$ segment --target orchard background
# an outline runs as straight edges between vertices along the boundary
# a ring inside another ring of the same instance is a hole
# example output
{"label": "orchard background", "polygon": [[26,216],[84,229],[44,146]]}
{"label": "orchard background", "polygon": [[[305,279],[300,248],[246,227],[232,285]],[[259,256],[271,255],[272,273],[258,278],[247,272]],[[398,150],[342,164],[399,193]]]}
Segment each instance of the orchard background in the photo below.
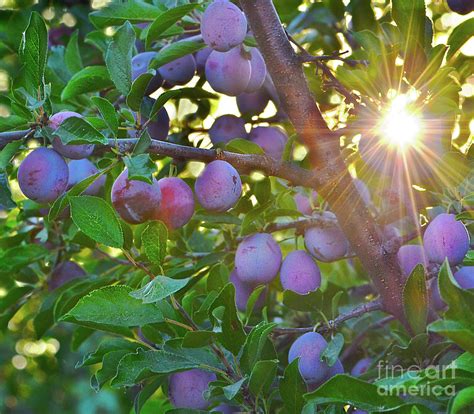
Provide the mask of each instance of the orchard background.
{"label": "orchard background", "polygon": [[474,409],[474,258],[470,236],[474,221],[473,124],[474,102],[473,0],[286,0],[194,1],[190,0],[62,1],[0,0],[0,412],[5,413],[190,413],[206,412],[295,413],[472,413]]}

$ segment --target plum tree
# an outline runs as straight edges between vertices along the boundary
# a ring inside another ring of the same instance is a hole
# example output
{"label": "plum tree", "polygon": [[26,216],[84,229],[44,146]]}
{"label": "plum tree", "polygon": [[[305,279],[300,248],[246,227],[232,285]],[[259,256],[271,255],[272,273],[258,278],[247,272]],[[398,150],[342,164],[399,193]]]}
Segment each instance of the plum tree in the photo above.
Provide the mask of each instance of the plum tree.
{"label": "plum tree", "polygon": [[177,229],[187,224],[193,215],[195,206],[193,193],[190,187],[182,179],[175,177],[166,177],[168,178],[163,178],[158,181],[161,193],[161,203],[155,214],[155,219],[163,221],[169,229]]}
{"label": "plum tree", "polygon": [[227,211],[235,205],[241,196],[242,190],[242,184],[240,176],[236,169],[230,164],[225,161],[219,160],[215,160],[208,164],[196,180],[195,185],[195,194],[201,206],[210,211],[221,212]]}
{"label": "plum tree", "polygon": [[[231,273],[228,280],[234,285],[235,291],[235,299],[237,308],[241,311],[245,311],[250,296],[255,289],[255,285],[243,282],[239,277],[235,269]],[[267,290],[263,290],[255,303],[254,308],[257,309],[261,309],[265,303],[266,291]]]}
{"label": "plum tree", "polygon": [[67,165],[64,159],[54,150],[42,147],[34,150],[23,160],[18,170],[18,183],[21,190],[26,197],[41,204],[51,202],[55,200],[64,193],[67,187],[69,174]]}
{"label": "plum tree", "polygon": [[[55,150],[60,154],[65,157],[72,159],[80,159],[89,157],[94,151],[95,145],[89,144],[67,145],[63,144],[59,136],[53,135],[52,141],[52,145]],[[82,115],[78,113],[70,111],[65,111],[54,114],[49,120],[49,125],[52,129],[56,130],[65,120],[69,118],[76,117],[82,118]]]}
{"label": "plum tree", "polygon": [[[99,172],[96,166],[92,162],[87,159],[82,159],[80,160],[71,160],[68,164],[69,177],[68,184],[68,189],[87,178]],[[93,182],[83,193],[87,195],[98,195],[105,184],[106,178],[103,174]]]}
{"label": "plum tree", "polygon": [[306,294],[319,288],[321,284],[321,274],[319,268],[310,255],[302,250],[297,250],[288,254],[282,263],[280,273],[280,278],[283,289],[287,290],[291,290],[299,294]]}
{"label": "plum tree", "polygon": [[[134,81],[141,75],[147,72],[149,64],[154,57],[156,56],[156,52],[143,52],[138,54],[133,57],[131,62],[132,66],[132,81]],[[156,73],[150,81],[145,92],[146,95],[150,95],[161,87],[163,83],[163,79],[157,70]]]}
{"label": "plum tree", "polygon": [[185,408],[205,410],[209,406],[209,402],[204,399],[203,393],[208,389],[209,383],[217,379],[215,374],[213,373],[198,369],[189,370],[172,374],[169,378],[169,387],[168,391],[170,400],[174,407],[179,408]]}
{"label": "plum tree", "polygon": [[279,246],[270,234],[266,233],[256,233],[245,238],[238,246],[235,257],[235,269],[240,280],[246,283],[255,285],[260,284],[266,284],[272,281],[276,276],[280,268],[282,257],[281,251]]}
{"label": "plum tree", "polygon": [[[192,54],[190,54],[176,59],[160,67],[158,71],[162,78],[167,82],[172,85],[182,85],[186,84],[191,81],[195,74],[196,70],[196,63],[194,58]],[[164,51],[168,48],[166,47],[161,50]]]}
{"label": "plum tree", "polygon": [[312,191],[311,194],[311,199],[307,196],[301,193],[302,192],[297,192],[293,197],[296,204],[297,210],[302,214],[306,215],[310,215],[313,213],[313,209],[312,202],[314,206],[317,203],[318,195],[316,191]]}
{"label": "plum tree", "polygon": [[[348,253],[349,247],[349,242],[337,223],[326,223],[323,225],[309,228],[305,232],[304,238],[306,247],[310,254],[320,261],[329,262],[341,259]],[[329,212],[324,212],[323,217],[335,219],[334,213]]]}
{"label": "plum tree", "polygon": [[462,15],[465,15],[473,11],[474,11],[474,3],[470,0],[447,0],[447,3],[450,9],[455,12]]}
{"label": "plum tree", "polygon": [[290,347],[288,355],[288,361],[291,362],[297,358],[299,358],[298,365],[301,375],[307,383],[317,383],[322,381],[328,376],[330,369],[326,362],[321,361],[321,356],[328,344],[324,337],[318,333],[314,332],[308,332],[296,339]]}
{"label": "plum tree", "polygon": [[237,105],[239,110],[242,115],[253,116],[259,115],[264,111],[268,104],[270,99],[268,94],[264,88],[262,88],[257,91],[252,93],[243,93],[237,96],[236,99]]}
{"label": "plum tree", "polygon": [[250,58],[251,74],[250,79],[245,91],[248,92],[256,92],[262,87],[267,75],[267,71],[265,62],[260,52],[257,48],[250,48]]}
{"label": "plum tree", "polygon": [[474,266],[465,266],[460,269],[454,274],[454,277],[461,288],[466,289],[474,289]]}
{"label": "plum tree", "polygon": [[213,51],[209,56],[206,62],[205,72],[207,81],[214,90],[232,96],[236,96],[246,91],[251,75],[251,65],[246,54],[239,45],[226,52]]}
{"label": "plum tree", "polygon": [[266,154],[275,159],[279,161],[282,157],[283,153],[288,137],[285,132],[281,129],[277,127],[268,127],[260,126],[252,129],[249,135],[249,139],[253,142],[260,146],[264,150]]}
{"label": "plum tree", "polygon": [[424,248],[420,245],[405,245],[401,246],[397,254],[398,261],[403,273],[406,277],[410,276],[415,267],[419,264],[423,265],[425,269],[428,267],[428,261],[426,253]]}
{"label": "plum tree", "polygon": [[443,213],[439,215],[432,220],[427,227],[423,238],[423,242],[428,259],[434,263],[442,264],[447,257],[450,265],[453,266],[460,264],[463,260],[469,248],[470,241],[469,234],[465,225],[461,222],[456,220],[456,215]]}
{"label": "plum tree", "polygon": [[126,168],[117,178],[114,183],[111,190],[111,198],[113,206],[123,220],[129,223],[134,224],[142,223],[153,218],[157,209],[159,209],[161,200],[161,194],[160,187],[157,181],[153,179],[153,185],[142,181],[128,179],[128,171]]}
{"label": "plum tree", "polygon": [[236,46],[240,45],[245,39],[247,31],[247,20],[245,16],[239,8],[231,2],[227,0],[214,0],[206,9],[201,20],[201,32],[204,42],[213,49],[220,52],[226,52]]}
{"label": "plum tree", "polygon": [[83,268],[76,263],[72,261],[67,260],[60,263],[55,267],[51,273],[50,277],[48,281],[48,289],[53,290],[72,280],[77,278],[84,277],[86,273]]}
{"label": "plum tree", "polygon": [[358,377],[365,373],[371,365],[373,361],[372,358],[367,357],[360,360],[355,364],[351,371],[351,375],[354,376]]}
{"label": "plum tree", "polygon": [[245,121],[241,118],[234,115],[224,115],[217,118],[214,122],[212,126],[209,130],[209,135],[211,140],[214,145],[221,143],[226,143],[235,138],[247,138],[247,133],[245,127]]}

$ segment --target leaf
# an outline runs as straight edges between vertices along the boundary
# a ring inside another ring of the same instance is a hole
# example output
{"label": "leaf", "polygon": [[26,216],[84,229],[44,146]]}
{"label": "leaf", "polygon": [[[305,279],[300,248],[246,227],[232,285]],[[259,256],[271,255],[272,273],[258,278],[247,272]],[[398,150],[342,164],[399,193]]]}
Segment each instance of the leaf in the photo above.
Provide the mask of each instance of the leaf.
{"label": "leaf", "polygon": [[98,28],[104,28],[110,26],[119,26],[128,20],[132,23],[140,23],[154,20],[156,18],[162,13],[162,9],[154,5],[149,4],[139,0],[129,0],[125,3],[120,3],[114,2],[110,3],[105,7],[89,14],[90,21]]}
{"label": "leaf", "polygon": [[139,393],[135,396],[134,403],[134,410],[135,414],[139,414],[141,411],[144,405],[148,400],[148,399],[152,397],[154,393],[158,390],[165,380],[165,378],[161,377],[157,377],[149,383],[142,387]]}
{"label": "leaf", "polygon": [[111,247],[121,248],[124,242],[122,230],[119,221],[113,208],[104,200],[100,198],[91,196],[75,196],[69,198],[71,209],[71,216],[74,223],[82,232],[95,241]]}
{"label": "leaf", "polygon": [[325,361],[330,367],[334,366],[338,359],[341,351],[344,345],[344,338],[341,333],[337,333],[334,337],[329,343],[321,355],[321,361]]}
{"label": "leaf", "polygon": [[16,203],[12,200],[10,187],[9,185],[8,178],[6,174],[2,172],[0,172],[0,209],[10,210],[16,207]]}
{"label": "leaf", "polygon": [[282,400],[287,413],[300,413],[302,410],[305,403],[303,396],[306,392],[306,384],[302,378],[298,366],[298,358],[289,364],[286,368],[282,379],[280,380],[279,389]]}
{"label": "leaf", "polygon": [[28,286],[24,286],[20,287],[16,286],[10,289],[6,295],[2,297],[0,304],[0,313],[5,312],[9,307],[14,305],[18,303],[21,299],[32,291],[34,287]]}
{"label": "leaf", "polygon": [[315,291],[304,295],[300,295],[294,291],[288,290],[283,291],[283,301],[284,305],[292,309],[300,311],[316,311],[320,308],[322,300],[322,294],[320,290]]}
{"label": "leaf", "polygon": [[111,78],[117,88],[123,95],[127,96],[130,91],[132,83],[132,70],[131,63],[135,41],[135,32],[129,21],[126,21],[117,31],[113,37],[113,41],[109,45],[105,57],[106,64]]}
{"label": "leaf", "polygon": [[[11,116],[1,118],[0,128],[0,132],[10,131],[20,129],[28,126],[28,120],[19,116],[15,115],[11,115]],[[26,135],[28,131],[25,131],[25,135]]]}
{"label": "leaf", "polygon": [[91,387],[97,392],[109,381],[116,376],[119,363],[124,356],[130,353],[130,350],[122,349],[109,352],[104,355],[102,361],[102,367],[98,370],[94,374],[91,379]]}
{"label": "leaf", "polygon": [[272,384],[275,379],[278,365],[278,360],[261,360],[256,363],[252,370],[249,380],[249,389],[256,397],[264,395],[268,393]]}
{"label": "leaf", "polygon": [[106,99],[98,96],[95,96],[90,99],[98,109],[102,117],[113,134],[116,136],[118,132],[119,123],[117,117],[117,112],[112,103]]}
{"label": "leaf", "polygon": [[122,285],[108,286],[93,291],[79,300],[75,306],[65,315],[60,320],[80,324],[84,326],[101,327],[135,327],[158,322],[163,322],[163,315],[159,308],[153,304],[145,304],[140,300],[134,298],[130,295],[132,288]]}
{"label": "leaf", "polygon": [[162,66],[177,59],[187,55],[192,54],[204,48],[206,44],[189,41],[181,41],[169,44],[167,47],[162,49],[153,59],[150,63],[149,68],[157,69]]}
{"label": "leaf", "polygon": [[105,66],[88,66],[73,75],[73,76],[65,87],[61,94],[61,100],[66,101],[84,93],[95,92],[111,87],[113,83]]}
{"label": "leaf", "polygon": [[242,378],[242,379],[232,384],[222,387],[222,390],[226,399],[230,401],[238,394],[242,386],[246,380],[246,378]]}
{"label": "leaf", "polygon": [[405,40],[412,39],[420,45],[424,45],[425,29],[425,17],[426,9],[424,0],[392,0],[392,16],[405,39]]}
{"label": "leaf", "polygon": [[132,297],[139,299],[144,303],[153,303],[161,301],[166,298],[185,287],[190,279],[172,279],[165,276],[157,276],[143,287],[130,293]]}
{"label": "leaf", "polygon": [[428,297],[424,269],[422,265],[417,265],[412,272],[405,284],[403,293],[404,309],[408,322],[415,335],[425,332],[428,318]]}
{"label": "leaf", "polygon": [[143,248],[148,259],[152,264],[161,266],[166,255],[168,232],[166,225],[159,221],[153,221],[147,225],[141,236]]}
{"label": "leaf", "polygon": [[175,24],[179,20],[191,11],[195,9],[199,4],[185,4],[177,7],[171,8],[158,16],[155,20],[147,29],[146,43],[145,48],[150,50],[152,43],[156,40],[158,40],[160,35]]}
{"label": "leaf", "polygon": [[470,353],[474,353],[474,332],[472,329],[472,324],[467,324],[463,321],[451,320],[439,320],[434,322],[429,325],[429,330],[444,336],[450,339],[457,344],[462,348]]}
{"label": "leaf", "polygon": [[147,152],[152,142],[152,140],[149,134],[147,129],[146,129],[144,130],[143,130],[137,142],[134,147],[132,154],[132,155],[136,155],[143,154]]}
{"label": "leaf", "polygon": [[451,400],[449,404],[448,412],[451,414],[456,414],[466,412],[465,410],[474,407],[474,385],[469,387],[465,388],[458,392]]}
{"label": "leaf", "polygon": [[96,129],[88,122],[85,119],[77,117],[70,117],[63,121],[59,127],[55,130],[54,135],[59,136],[63,144],[107,144],[108,140]]}
{"label": "leaf", "polygon": [[3,251],[0,251],[0,273],[12,273],[22,269],[48,256],[49,254],[48,250],[42,246],[34,244],[27,245],[19,245]]}
{"label": "leaf", "polygon": [[140,155],[131,156],[127,156],[124,158],[124,162],[128,170],[128,180],[136,180],[145,182],[149,184],[153,184],[153,178],[152,174],[156,171],[156,165],[151,159],[149,153],[138,154]]}
{"label": "leaf", "polygon": [[48,46],[48,37],[46,25],[40,14],[36,12],[32,12],[26,29],[23,33],[19,50],[19,57],[23,68],[22,75],[22,84],[29,94],[40,99],[43,97],[44,79],[44,75],[47,62]]}
{"label": "leaf", "polygon": [[73,74],[79,72],[83,68],[83,64],[79,49],[78,40],[79,31],[77,29],[71,37],[68,43],[66,48],[64,57],[66,65],[69,71]]}
{"label": "leaf", "polygon": [[149,83],[154,76],[152,73],[144,73],[139,76],[134,80],[132,84],[129,92],[126,99],[127,104],[131,110],[136,112],[140,111],[141,104],[147,90]]}
{"label": "leaf", "polygon": [[470,39],[474,36],[474,17],[463,22],[454,28],[447,41],[449,48],[447,55],[447,59],[449,60],[454,57],[463,45]]}
{"label": "leaf", "polygon": [[258,360],[264,359],[268,360],[276,358],[275,350],[268,336],[277,324],[275,323],[270,323],[262,322],[253,328],[247,337],[243,348],[240,363],[243,371],[250,373],[253,367]]}
{"label": "leaf", "polygon": [[253,142],[246,139],[240,138],[236,138],[229,141],[226,145],[226,150],[237,153],[242,154],[256,154],[263,155],[264,151],[259,145]]}

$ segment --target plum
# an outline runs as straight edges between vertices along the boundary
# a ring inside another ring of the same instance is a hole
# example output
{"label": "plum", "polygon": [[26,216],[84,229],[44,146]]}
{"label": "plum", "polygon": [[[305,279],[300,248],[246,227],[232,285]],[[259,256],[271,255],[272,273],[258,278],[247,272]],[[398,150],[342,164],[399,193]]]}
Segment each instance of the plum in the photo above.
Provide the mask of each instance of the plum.
{"label": "plum", "polygon": [[311,215],[313,211],[312,202],[316,204],[318,197],[318,195],[316,191],[312,191],[311,200],[305,195],[299,192],[293,197],[296,204],[297,210],[302,214],[307,215]]}
{"label": "plum", "polygon": [[86,273],[83,268],[74,262],[70,261],[64,261],[57,265],[53,270],[51,274],[50,278],[48,282],[48,289],[51,291],[59,287],[72,280],[77,278],[84,277]]}
{"label": "plum", "polygon": [[260,284],[266,284],[271,282],[276,276],[281,265],[282,255],[279,245],[269,233],[256,233],[245,238],[238,246],[235,257],[235,266],[237,274],[240,280],[246,283],[255,285]]}
{"label": "plum", "polygon": [[[52,145],[55,150],[60,154],[65,157],[72,159],[81,159],[89,157],[94,151],[95,145],[91,144],[87,144],[69,145],[63,144],[59,136],[53,135],[52,141]],[[82,118],[82,115],[78,113],[70,111],[63,111],[53,115],[49,120],[49,125],[52,129],[56,130],[66,119],[74,117]]]}
{"label": "plum", "polygon": [[69,176],[68,167],[64,159],[54,150],[46,148],[39,148],[32,151],[22,162],[19,168],[17,177],[20,189],[26,197],[41,204],[51,202],[55,200],[66,191]]}
{"label": "plum", "polygon": [[[76,184],[91,176],[96,174],[99,172],[95,165],[90,161],[86,159],[79,160],[71,160],[68,164],[69,175],[68,186],[68,190]],[[83,193],[87,195],[98,195],[105,183],[106,179],[105,175],[102,175],[93,182]]]}
{"label": "plum", "polygon": [[[237,274],[235,269],[230,273],[229,281],[234,285],[235,289],[235,299],[237,308],[241,311],[246,311],[247,302],[255,287],[255,285],[249,284],[241,281]],[[256,309],[260,309],[264,306],[266,293],[266,290],[263,290],[255,303],[254,308]]]}
{"label": "plum", "polygon": [[206,62],[209,56],[212,51],[212,49],[208,47],[202,49],[195,53],[194,57],[196,62],[196,66],[197,72],[202,77],[205,73],[205,68]]}
{"label": "plum", "polygon": [[251,76],[251,67],[250,62],[247,57],[242,48],[238,46],[226,52],[213,51],[209,56],[206,62],[205,72],[207,81],[214,90],[218,92],[233,96],[239,95],[245,91],[249,83]]}
{"label": "plum", "polygon": [[291,290],[299,294],[306,294],[319,288],[321,284],[321,274],[318,266],[309,254],[302,250],[296,250],[287,255],[281,266],[280,275],[281,283],[284,290]]}
{"label": "plum", "polygon": [[134,224],[142,223],[153,218],[160,206],[161,198],[161,194],[160,187],[157,181],[153,179],[153,185],[146,182],[128,179],[128,171],[126,168],[116,179],[112,187],[111,194],[112,204],[122,219],[129,223]]}
{"label": "plum", "polygon": [[215,160],[208,164],[196,180],[195,185],[195,192],[198,200],[202,207],[209,211],[222,212],[227,211],[235,205],[241,196],[242,190],[242,183],[238,172],[232,165],[225,161],[219,160]]}
{"label": "plum", "polygon": [[288,137],[285,132],[281,129],[277,127],[266,127],[260,126],[252,129],[249,135],[249,139],[261,147],[267,155],[277,160],[281,160],[285,147]]}
{"label": "plum", "polygon": [[235,138],[247,138],[247,133],[245,127],[245,122],[243,119],[233,115],[224,115],[217,118],[209,130],[209,135],[212,142],[215,145],[219,143],[226,143],[230,141]]}
{"label": "plum", "polygon": [[182,227],[189,222],[194,213],[195,206],[193,193],[190,187],[182,179],[175,177],[166,177],[168,178],[163,178],[158,181],[161,193],[161,200],[160,207],[156,211],[155,219],[163,221],[169,229],[176,229]]}
{"label": "plum", "polygon": [[297,358],[299,358],[298,365],[300,373],[304,380],[308,383],[316,383],[326,379],[330,371],[330,367],[325,362],[321,361],[321,355],[326,348],[328,344],[324,337],[315,332],[308,332],[296,339],[290,347],[288,357],[288,362],[290,363]]}
{"label": "plum", "polygon": [[198,369],[193,369],[182,372],[174,373],[169,377],[169,397],[173,406],[177,408],[185,408],[205,410],[209,406],[209,402],[204,399],[203,393],[208,389],[209,383],[217,379],[215,374],[213,373]]}
{"label": "plum", "polygon": [[245,39],[247,31],[247,19],[241,10],[235,5],[229,1],[225,0],[216,0],[207,7],[201,19],[201,33],[205,43],[214,50],[221,52],[226,52],[236,46],[240,45]]}
{"label": "plum", "polygon": [[[155,116],[152,121],[147,124],[147,130],[151,138],[157,140],[166,140],[168,136],[170,127],[170,119],[168,113],[165,108],[161,108]],[[128,131],[129,137],[134,138],[140,135],[135,128]],[[148,121],[148,118],[142,116],[142,124]],[[133,113],[135,120],[137,119],[137,114]]]}
{"label": "plum", "polygon": [[[349,247],[349,243],[345,235],[337,224],[328,222],[320,226],[308,228],[305,232],[304,237],[306,248],[312,256],[321,261],[325,262],[329,262],[341,259],[348,253]],[[334,214],[326,211],[322,217],[331,218],[335,218]]]}
{"label": "plum", "polygon": [[257,48],[250,48],[250,56],[251,74],[249,82],[246,88],[246,92],[255,92],[259,90],[263,85],[266,78],[267,70],[265,62],[260,52]]}
{"label": "plum", "polygon": [[[173,85],[184,85],[191,81],[195,74],[196,70],[196,63],[193,55],[189,54],[174,60],[162,66],[158,69],[159,73],[164,80]],[[166,50],[167,46],[161,50]]]}
{"label": "plum", "polygon": [[447,257],[450,265],[453,266],[460,264],[463,260],[469,248],[470,241],[469,234],[464,224],[456,219],[455,215],[443,213],[439,215],[433,220],[429,224],[423,237],[423,242],[428,259],[434,263],[442,264]]}
{"label": "plum", "polygon": [[473,11],[474,11],[474,2],[471,0],[447,0],[448,5],[449,7],[452,11],[462,15],[465,15]]}
{"label": "plum", "polygon": [[264,111],[267,106],[269,102],[269,96],[263,88],[255,92],[249,93],[243,93],[237,96],[236,99],[237,105],[239,110],[242,115],[252,116],[256,116],[260,114]]}
{"label": "plum", "polygon": [[[149,65],[152,59],[156,56],[156,52],[144,52],[138,54],[132,58],[132,81],[135,81],[141,74],[147,73]],[[163,83],[163,79],[157,70],[156,73],[150,81],[145,92],[146,95],[150,95],[161,87]]]}
{"label": "plum", "polygon": [[429,298],[431,306],[437,311],[443,311],[446,307],[447,306],[441,296],[438,283],[438,278],[436,277],[430,280],[428,284],[429,288]]}
{"label": "plum", "polygon": [[461,288],[466,289],[474,289],[474,266],[465,266],[460,269],[454,274],[454,277]]}
{"label": "plum", "polygon": [[401,246],[397,254],[398,262],[402,270],[402,272],[405,277],[409,277],[414,269],[418,264],[422,264],[426,270],[428,263],[427,256],[424,249],[422,245],[405,245]]}
{"label": "plum", "polygon": [[318,381],[313,381],[307,382],[307,387],[309,391],[313,391],[321,386],[321,385],[329,380],[336,375],[340,374],[344,374],[344,368],[340,360],[338,359],[334,365],[330,367],[328,372],[323,379],[322,379]]}
{"label": "plum", "polygon": [[372,358],[364,358],[360,360],[354,365],[354,366],[351,371],[351,375],[356,377],[360,376],[366,372],[371,365],[373,361],[372,362]]}

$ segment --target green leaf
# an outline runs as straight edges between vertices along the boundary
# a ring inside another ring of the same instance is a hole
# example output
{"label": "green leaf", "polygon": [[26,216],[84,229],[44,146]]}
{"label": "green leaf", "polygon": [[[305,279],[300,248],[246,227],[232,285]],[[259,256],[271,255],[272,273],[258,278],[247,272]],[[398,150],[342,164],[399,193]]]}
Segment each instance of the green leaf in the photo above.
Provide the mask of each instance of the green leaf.
{"label": "green leaf", "polygon": [[105,57],[106,64],[111,78],[117,88],[123,95],[127,96],[130,91],[132,83],[132,70],[131,63],[135,41],[135,32],[131,24],[127,21],[118,29],[114,36],[113,40],[109,45]]}
{"label": "green leaf", "polygon": [[284,372],[283,378],[280,380],[279,389],[282,400],[287,413],[301,413],[305,402],[303,396],[306,392],[306,384],[300,374],[298,366],[298,359],[296,359],[287,366]]}
{"label": "green leaf", "polygon": [[226,150],[237,153],[242,154],[254,154],[263,155],[264,151],[259,145],[246,139],[240,138],[236,138],[229,141],[226,145]]}
{"label": "green leaf", "polygon": [[9,307],[14,305],[18,303],[21,299],[32,291],[34,287],[28,286],[24,286],[20,287],[16,286],[10,289],[6,295],[2,297],[0,304],[0,313],[5,312]]}
{"label": "green leaf", "polygon": [[102,117],[106,123],[108,127],[115,136],[117,135],[119,124],[117,117],[117,112],[115,108],[111,102],[104,98],[95,96],[90,99],[98,109]]}
{"label": "green leaf", "polygon": [[252,370],[249,380],[249,389],[256,397],[264,395],[268,393],[272,384],[275,379],[278,365],[278,360],[261,360],[256,363]]}
{"label": "green leaf", "polygon": [[8,180],[8,176],[4,173],[0,171],[0,209],[10,210],[16,207],[16,205],[11,196],[11,192]]}
{"label": "green leaf", "polygon": [[155,69],[184,56],[194,53],[205,47],[205,43],[200,43],[189,41],[181,41],[173,43],[162,49],[153,59],[150,63],[149,67]]}
{"label": "green leaf", "polygon": [[134,298],[130,295],[132,288],[121,285],[115,286],[107,286],[93,291],[79,300],[75,306],[65,315],[61,319],[61,320],[86,326],[99,327],[135,327],[164,321],[160,308],[153,304],[145,304],[140,300]]}
{"label": "green leaf", "polygon": [[146,129],[144,130],[143,130],[137,142],[134,147],[132,154],[133,156],[143,154],[147,152],[152,142],[152,140],[149,134],[147,129]]}
{"label": "green leaf", "polygon": [[[1,118],[0,128],[0,132],[4,132],[8,131],[17,130],[28,126],[28,120],[19,116],[15,115],[11,115],[11,116]],[[26,131],[25,134],[26,136]]]}
{"label": "green leaf", "polygon": [[451,320],[438,320],[429,325],[429,329],[430,331],[446,337],[450,339],[457,344],[462,348],[470,353],[474,353],[474,332],[472,329],[472,323],[467,324],[463,321]]}
{"label": "green leaf", "polygon": [[424,45],[425,29],[425,17],[426,9],[424,0],[392,0],[392,16],[405,39],[405,40],[412,39],[420,45]]}
{"label": "green leaf", "polygon": [[98,370],[94,374],[91,379],[91,387],[97,392],[109,381],[116,376],[119,363],[124,356],[130,353],[130,351],[126,349],[122,349],[109,352],[104,355],[102,361],[102,367]]}
{"label": "green leaf", "polygon": [[13,247],[4,251],[0,251],[0,273],[12,273],[22,269],[48,256],[49,254],[48,250],[39,245],[33,244],[21,245]]}
{"label": "green leaf", "polygon": [[84,93],[95,92],[111,87],[113,83],[105,66],[88,66],[73,75],[61,94],[61,99],[64,101],[74,98]]}
{"label": "green leaf", "polygon": [[197,4],[187,4],[172,8],[159,15],[151,25],[147,28],[146,45],[146,49],[150,49],[153,42],[159,39],[159,36],[172,26],[179,20],[191,11],[195,9],[200,4],[196,3]]}
{"label": "green leaf", "polygon": [[364,30],[370,30],[375,31],[377,26],[375,15],[370,0],[351,0],[348,9],[352,16],[353,30],[357,32]]}
{"label": "green leaf", "polygon": [[36,12],[32,12],[29,21],[28,25],[22,37],[19,50],[19,56],[22,66],[22,84],[28,93],[32,96],[42,98],[44,86],[44,75],[47,62],[48,46],[48,37],[46,25],[40,14]]}
{"label": "green leaf", "polygon": [[65,57],[64,55],[66,65],[69,71],[73,74],[79,72],[83,68],[83,64],[79,49],[78,40],[79,31],[77,29],[71,37],[67,45],[65,52]]}
{"label": "green leaf", "polygon": [[268,336],[277,324],[275,323],[270,323],[262,322],[253,328],[247,337],[242,351],[242,355],[240,359],[240,363],[243,371],[249,373],[251,372],[253,367],[257,361],[263,359],[267,360],[274,359],[276,356],[275,350]]}
{"label": "green leaf", "polygon": [[117,26],[121,25],[127,20],[133,23],[140,23],[154,20],[156,18],[162,13],[162,9],[154,5],[149,4],[139,0],[129,0],[125,3],[120,3],[114,2],[110,3],[105,7],[97,11],[90,13],[89,17],[91,22],[98,28],[104,28],[110,26]]}
{"label": "green leaf", "polygon": [[139,414],[146,403],[161,386],[166,379],[162,377],[158,377],[154,379],[149,383],[144,385],[141,389],[139,393],[135,396],[134,403],[134,410],[135,414]]}
{"label": "green leaf", "polygon": [[288,290],[283,291],[283,301],[284,305],[292,309],[300,311],[316,311],[320,308],[322,300],[322,294],[320,290],[315,291],[304,295],[300,295],[294,291]]}
{"label": "green leaf", "polygon": [[231,400],[236,397],[245,381],[246,381],[246,378],[242,378],[242,379],[234,383],[224,387],[222,387],[222,390],[226,399],[230,401]]}
{"label": "green leaf", "polygon": [[172,279],[165,276],[157,276],[143,287],[130,293],[131,296],[135,298],[143,301],[143,303],[152,303],[159,302],[185,287],[190,279]]}
{"label": "green leaf", "polygon": [[21,146],[22,146],[23,142],[22,140],[16,140],[18,141],[13,141],[7,144],[0,152],[0,170],[3,171],[7,168],[8,165],[10,165],[11,160],[16,154]]}
{"label": "green leaf", "polygon": [[428,318],[428,298],[425,275],[424,269],[422,265],[417,265],[412,272],[405,284],[403,294],[404,307],[405,315],[415,335],[425,332]]}
{"label": "green leaf", "polygon": [[449,406],[448,412],[451,414],[460,414],[464,413],[466,409],[473,408],[474,406],[474,385],[469,387],[465,388],[458,392],[450,401]]}
{"label": "green leaf", "polygon": [[447,55],[447,59],[449,60],[454,57],[463,45],[474,36],[474,17],[463,22],[454,28],[448,39],[447,44],[449,45],[449,49]]}
{"label": "green leaf", "polygon": [[153,221],[147,225],[141,236],[143,249],[149,261],[154,265],[161,266],[166,255],[168,235],[168,231],[166,225],[159,221]]}
{"label": "green leaf", "polygon": [[127,156],[124,158],[124,162],[128,170],[128,178],[131,180],[136,180],[145,182],[149,184],[153,184],[153,178],[152,174],[156,171],[156,165],[151,159],[149,153],[138,154],[140,155],[131,156]]}
{"label": "green leaf", "polygon": [[321,355],[321,361],[324,361],[331,367],[336,363],[339,357],[341,351],[344,345],[344,337],[341,333],[337,333],[332,340],[331,340],[326,348]]}
{"label": "green leaf", "polygon": [[71,216],[73,221],[82,232],[96,242],[112,247],[121,248],[124,242],[122,230],[120,223],[113,208],[104,200],[100,198],[91,196],[75,196],[69,198],[71,207]]}
{"label": "green leaf", "polygon": [[127,96],[126,101],[130,109],[136,112],[140,111],[141,104],[147,90],[149,83],[154,76],[152,73],[144,73],[134,80],[131,86],[130,91]]}
{"label": "green leaf", "polygon": [[75,117],[65,119],[53,134],[59,136],[63,144],[107,144],[108,140],[102,134],[83,118]]}

